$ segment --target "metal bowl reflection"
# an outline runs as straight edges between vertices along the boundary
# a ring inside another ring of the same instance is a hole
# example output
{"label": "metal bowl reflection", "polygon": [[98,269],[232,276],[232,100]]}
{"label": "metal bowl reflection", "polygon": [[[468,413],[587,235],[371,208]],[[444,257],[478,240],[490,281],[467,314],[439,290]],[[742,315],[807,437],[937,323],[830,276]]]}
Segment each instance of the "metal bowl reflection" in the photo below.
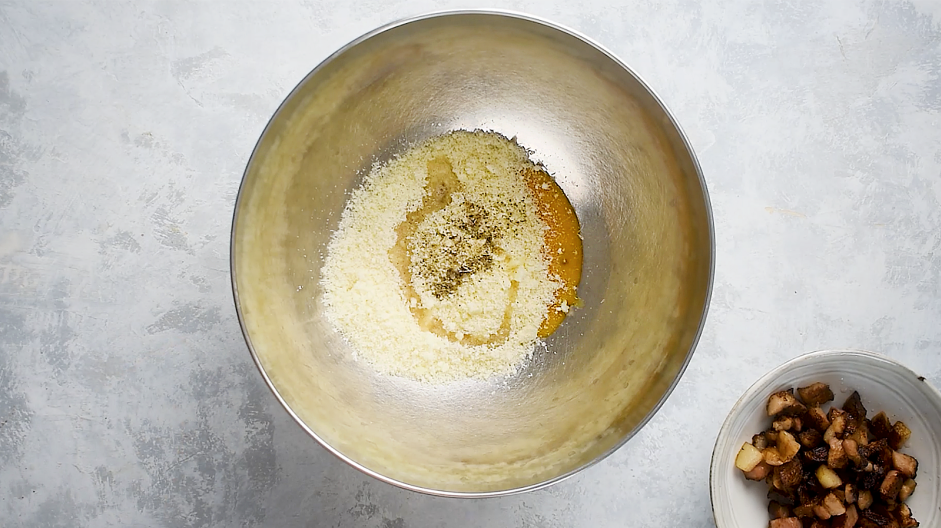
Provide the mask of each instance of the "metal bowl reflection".
{"label": "metal bowl reflection", "polygon": [[[711,289],[714,253],[711,215],[705,188],[695,156],[670,114],[646,86],[611,54],[568,30],[520,15],[489,12],[450,12],[420,17],[383,27],[351,43],[323,62],[296,87],[268,124],[248,164],[239,193],[232,230],[231,265],[237,312],[254,360],[275,395],[297,422],[326,448],[368,474],[408,489],[449,496],[490,496],[533,489],[561,479],[605,457],[632,436],[660,407],[685,369],[702,328]],[[413,143],[455,129],[487,129],[515,138],[553,173],[577,211],[584,239],[584,269],[579,293],[586,305],[572,314],[520,374],[512,379],[470,381],[434,386],[379,375],[357,360],[321,314],[319,274],[326,245],[348,197],[374,162],[386,160]]]}

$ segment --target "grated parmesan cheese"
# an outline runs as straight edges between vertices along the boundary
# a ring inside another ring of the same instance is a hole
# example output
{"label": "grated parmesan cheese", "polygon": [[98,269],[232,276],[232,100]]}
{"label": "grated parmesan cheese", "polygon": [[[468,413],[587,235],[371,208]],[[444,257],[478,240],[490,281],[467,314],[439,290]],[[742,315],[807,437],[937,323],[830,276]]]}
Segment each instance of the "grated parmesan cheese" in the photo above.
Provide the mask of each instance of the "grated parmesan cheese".
{"label": "grated parmesan cheese", "polygon": [[458,131],[431,139],[382,165],[374,166],[361,187],[352,193],[329,245],[322,275],[326,316],[360,356],[380,372],[434,383],[512,374],[532,355],[541,324],[561,283],[550,275],[543,251],[546,224],[539,218],[534,200],[520,173],[532,165],[524,148],[496,133]]}

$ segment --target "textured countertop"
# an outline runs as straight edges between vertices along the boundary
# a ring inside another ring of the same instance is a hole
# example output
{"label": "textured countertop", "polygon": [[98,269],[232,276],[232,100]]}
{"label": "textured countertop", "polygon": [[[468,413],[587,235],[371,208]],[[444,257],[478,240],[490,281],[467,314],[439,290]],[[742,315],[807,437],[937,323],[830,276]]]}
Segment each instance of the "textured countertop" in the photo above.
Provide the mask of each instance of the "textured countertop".
{"label": "textured countertop", "polygon": [[265,122],[296,82],[337,47],[380,24],[429,10],[473,6],[479,2],[309,0],[234,3],[0,0],[0,527],[425,527],[712,526],[707,469],[717,430],[735,399],[762,373],[803,351],[839,347],[871,349],[894,357],[941,385],[941,1],[821,1],[639,0],[632,2],[496,2],[497,6],[536,14],[583,32],[620,56],[659,93],[686,130],[700,158],[714,206],[717,241],[715,288],[705,333],[684,377],[661,411],[634,439],[603,462],[547,490],[493,500],[455,500],[423,496],[382,484],[351,469],[311,441],[274,400],[252,363],[236,321],[228,278],[228,242],[231,213],[243,167]]}

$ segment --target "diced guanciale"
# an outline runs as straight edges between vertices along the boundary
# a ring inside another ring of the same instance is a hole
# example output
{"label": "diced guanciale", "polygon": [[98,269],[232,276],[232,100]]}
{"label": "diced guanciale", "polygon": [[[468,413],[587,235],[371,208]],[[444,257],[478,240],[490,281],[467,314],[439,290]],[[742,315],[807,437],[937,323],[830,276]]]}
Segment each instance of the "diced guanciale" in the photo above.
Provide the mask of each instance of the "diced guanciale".
{"label": "diced guanciale", "polygon": [[768,416],[789,415],[798,415],[803,414],[806,410],[806,406],[799,401],[790,391],[780,391],[771,395],[768,402],[767,411]]}
{"label": "diced guanciale", "polygon": [[755,435],[743,445],[736,457],[735,464],[749,480],[763,480],[769,483],[768,491],[770,528],[916,528],[918,524],[905,502],[915,490],[918,461],[912,456],[898,451],[911,437],[911,430],[901,421],[892,423],[883,411],[867,419],[867,411],[858,392],[854,391],[840,407],[832,406],[825,412],[820,406],[833,400],[833,392],[825,383],[814,383],[805,387],[777,392],[769,397],[766,411],[772,418],[771,427]]}

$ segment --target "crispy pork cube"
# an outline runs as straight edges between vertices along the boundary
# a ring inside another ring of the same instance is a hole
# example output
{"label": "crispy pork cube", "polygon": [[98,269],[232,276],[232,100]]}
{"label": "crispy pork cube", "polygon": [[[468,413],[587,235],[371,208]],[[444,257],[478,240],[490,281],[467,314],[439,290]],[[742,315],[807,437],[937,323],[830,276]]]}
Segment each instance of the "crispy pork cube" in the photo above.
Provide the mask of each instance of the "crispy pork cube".
{"label": "crispy pork cube", "polygon": [[898,500],[903,501],[907,500],[914,492],[917,484],[915,480],[911,478],[904,480],[898,496]]}
{"label": "crispy pork cube", "polygon": [[848,457],[843,447],[843,441],[837,438],[832,438],[829,442],[829,448],[827,462],[828,466],[833,469],[841,469],[846,467],[848,461]]}
{"label": "crispy pork cube", "polygon": [[847,438],[842,441],[842,448],[848,459],[853,462],[857,466],[862,465],[863,459],[858,451],[858,444],[853,438]]}
{"label": "crispy pork cube", "polygon": [[824,463],[827,461],[829,448],[826,446],[821,446],[816,448],[804,451],[804,456],[808,461]]}
{"label": "crispy pork cube", "polygon": [[836,408],[831,408],[827,418],[830,420],[830,425],[824,433],[824,440],[827,444],[833,438],[837,438],[841,439],[847,424],[848,414],[841,410]]}
{"label": "crispy pork cube", "polygon": [[885,412],[879,411],[871,420],[871,425],[869,428],[870,432],[875,436],[875,439],[887,438],[892,430],[892,426]]}
{"label": "crispy pork cube", "polygon": [[815,516],[813,511],[814,505],[812,504],[803,504],[798,506],[793,509],[794,515],[800,518],[807,518]]}
{"label": "crispy pork cube", "polygon": [[850,515],[850,508],[847,508],[845,513],[830,520],[830,528],[852,528],[856,526],[856,523],[859,519],[859,515],[854,507]]}
{"label": "crispy pork cube", "polygon": [[776,447],[769,447],[761,451],[762,453],[764,462],[772,466],[778,466],[783,465],[784,461],[780,453]]}
{"label": "crispy pork cube", "polygon": [[881,466],[888,467],[892,465],[892,451],[886,439],[881,439],[864,446],[857,447],[859,454],[865,459],[873,463]]}
{"label": "crispy pork cube", "polygon": [[780,466],[774,468],[773,482],[777,488],[786,491],[793,491],[800,483],[803,472],[801,463],[799,457],[794,457],[793,459]]}
{"label": "crispy pork cube", "polygon": [[911,435],[911,430],[902,421],[896,421],[892,428],[887,438],[889,444],[892,449],[897,450],[904,446],[910,437]]}
{"label": "crispy pork cube", "polygon": [[904,482],[904,478],[901,473],[896,470],[891,470],[886,475],[879,488],[879,494],[885,499],[895,500],[899,493]]}
{"label": "crispy pork cube", "polygon": [[759,450],[763,450],[769,446],[769,442],[767,438],[764,433],[759,433],[754,435],[751,442],[752,445]]}
{"label": "crispy pork cube", "polygon": [[814,519],[810,524],[809,528],[831,528],[832,526],[831,522],[818,519]]}
{"label": "crispy pork cube", "polygon": [[842,485],[842,481],[835,471],[825,465],[820,465],[815,472],[818,482],[825,488],[832,489]]}
{"label": "crispy pork cube", "polygon": [[846,510],[845,505],[837,498],[835,494],[831,492],[823,498],[822,505],[826,507],[832,517],[845,514]]}
{"label": "crispy pork cube", "polygon": [[772,426],[775,431],[789,431],[795,428],[795,422],[799,421],[799,418],[791,416],[781,416],[773,421]]}
{"label": "crispy pork cube", "polygon": [[861,401],[860,394],[856,391],[854,391],[841,407],[856,423],[865,422],[867,411]]}
{"label": "crispy pork cube", "polygon": [[828,520],[832,516],[826,506],[821,503],[813,505],[813,511],[815,516],[819,519],[824,520]]}
{"label": "crispy pork cube", "polygon": [[821,432],[813,428],[809,428],[799,433],[798,438],[799,441],[804,448],[809,449],[815,448],[823,444],[823,436]]}
{"label": "crispy pork cube", "polygon": [[768,511],[772,519],[779,519],[789,517],[791,516],[791,512],[790,508],[776,501],[773,500],[769,502]]}
{"label": "crispy pork cube", "polygon": [[795,457],[800,449],[800,445],[791,433],[787,431],[780,431],[778,434],[777,447],[769,447],[762,451],[762,454],[765,462],[773,466],[779,466],[789,461]]}
{"label": "crispy pork cube", "polygon": [[859,510],[865,510],[869,508],[873,503],[874,499],[872,492],[868,490],[860,490],[858,494],[857,502],[856,503]]}
{"label": "crispy pork cube", "polygon": [[781,454],[783,461],[787,462],[794,458],[799,451],[801,446],[794,436],[789,432],[785,431],[781,431],[778,435],[777,449]]}
{"label": "crispy pork cube", "polygon": [[797,517],[787,517],[785,518],[772,519],[769,524],[769,528],[802,528],[802,524]]}
{"label": "crispy pork cube", "polygon": [[870,441],[870,436],[867,425],[865,420],[859,424],[856,430],[851,433],[848,437],[856,442],[859,446],[867,445]]}
{"label": "crispy pork cube", "polygon": [[772,466],[771,466],[762,460],[751,470],[744,473],[745,478],[749,480],[758,481],[764,480],[772,472]]}
{"label": "crispy pork cube", "polygon": [[897,451],[892,451],[892,462],[893,468],[909,478],[913,478],[916,476],[918,463],[915,458]]}
{"label": "crispy pork cube", "polygon": [[735,460],[735,466],[743,472],[748,472],[755,468],[763,459],[761,451],[751,444],[746,442],[742,446]]}
{"label": "crispy pork cube", "polygon": [[887,469],[881,466],[870,463],[868,463],[865,469],[856,472],[855,478],[856,476],[855,484],[861,489],[878,491],[878,489],[882,482],[887,472]]}
{"label": "crispy pork cube", "polygon": [[767,406],[767,413],[770,416],[787,415],[799,415],[806,412],[806,407],[789,391],[780,391],[770,395]]}
{"label": "crispy pork cube", "polygon": [[808,386],[797,389],[798,395],[803,403],[808,406],[818,406],[833,400],[834,394],[829,386],[821,382],[815,382]]}
{"label": "crispy pork cube", "polygon": [[804,416],[805,416],[809,426],[822,432],[826,431],[830,424],[830,422],[827,416],[820,407],[810,407]]}
{"label": "crispy pork cube", "polygon": [[846,512],[845,514],[833,519],[831,524],[832,528],[854,528],[858,520],[858,513],[855,506],[852,504],[846,507]]}
{"label": "crispy pork cube", "polygon": [[846,504],[852,504],[857,501],[858,493],[858,489],[851,483],[846,483],[844,490],[844,496]]}
{"label": "crispy pork cube", "polygon": [[843,527],[836,527],[839,528],[853,528],[857,523],[859,518],[857,509],[855,505],[851,505],[847,508],[846,521]]}
{"label": "crispy pork cube", "polygon": [[912,513],[909,507],[905,504],[900,504],[898,511],[898,515],[899,521],[901,528],[915,528],[919,526],[919,522],[912,517]]}
{"label": "crispy pork cube", "polygon": [[889,515],[888,511],[884,511],[878,512],[873,509],[867,509],[860,513],[860,526],[865,528],[874,527],[880,528],[884,527],[889,528],[899,528],[899,524]]}

